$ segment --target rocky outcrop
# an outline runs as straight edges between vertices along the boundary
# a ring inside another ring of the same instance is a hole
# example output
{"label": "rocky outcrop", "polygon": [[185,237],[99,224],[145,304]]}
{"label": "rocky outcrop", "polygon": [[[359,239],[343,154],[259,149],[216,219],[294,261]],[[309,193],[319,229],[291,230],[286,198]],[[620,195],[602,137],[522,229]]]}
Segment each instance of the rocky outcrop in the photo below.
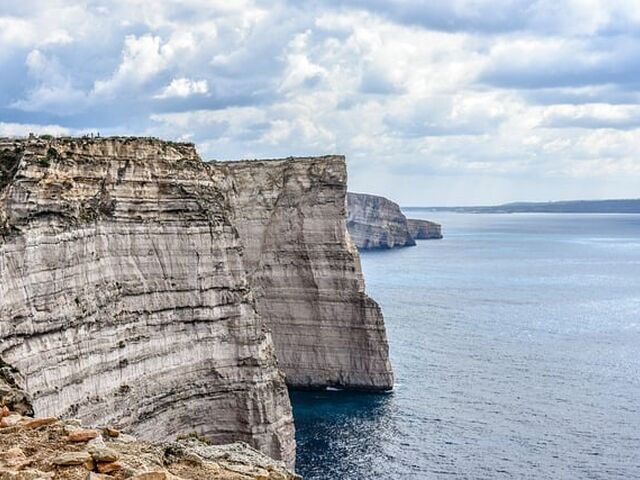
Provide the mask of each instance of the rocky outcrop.
{"label": "rocky outcrop", "polygon": [[406,218],[397,204],[383,197],[371,195],[354,193],[347,194],[347,224],[348,230],[358,249],[392,248],[397,247],[414,246],[415,242],[409,232]]}
{"label": "rocky outcrop", "polygon": [[408,230],[413,239],[417,240],[438,239],[442,239],[441,225],[432,221],[416,219],[407,219]]}
{"label": "rocky outcrop", "polygon": [[78,420],[60,420],[54,417],[40,418],[27,418],[3,408],[0,412],[0,479],[25,480],[55,479],[60,480],[249,480],[300,480],[298,476],[289,471],[283,463],[272,459],[242,443],[214,446],[195,435],[189,435],[172,442],[154,443],[140,441],[111,427],[83,428]]}
{"label": "rocky outcrop", "polygon": [[369,390],[387,390],[393,387],[393,379],[384,324],[380,308],[366,293],[357,250],[351,242],[345,226],[346,164],[343,156],[331,156],[316,158],[294,158],[266,161],[248,161],[210,164],[213,172],[222,172],[232,180],[234,195],[229,195],[233,203],[234,221],[244,248],[244,260],[250,282],[254,287],[257,309],[272,330],[280,367],[285,371],[289,386],[296,388],[321,388],[332,387]]}
{"label": "rocky outcrop", "polygon": [[430,221],[422,220],[407,219],[397,204],[383,197],[373,195],[348,192],[347,197],[347,228],[358,249],[362,250],[373,249],[386,249],[416,245],[415,239],[437,239],[442,237],[440,225]]}
{"label": "rocky outcrop", "polygon": [[190,144],[169,143],[151,139],[36,139],[0,141],[2,172],[0,194],[0,357],[22,380],[37,415],[75,417],[92,424],[113,424],[146,439],[170,439],[193,430],[216,443],[243,440],[272,456],[293,463],[295,446],[291,411],[284,378],[277,367],[271,337],[256,311],[227,197],[232,182],[219,170],[207,168]]}

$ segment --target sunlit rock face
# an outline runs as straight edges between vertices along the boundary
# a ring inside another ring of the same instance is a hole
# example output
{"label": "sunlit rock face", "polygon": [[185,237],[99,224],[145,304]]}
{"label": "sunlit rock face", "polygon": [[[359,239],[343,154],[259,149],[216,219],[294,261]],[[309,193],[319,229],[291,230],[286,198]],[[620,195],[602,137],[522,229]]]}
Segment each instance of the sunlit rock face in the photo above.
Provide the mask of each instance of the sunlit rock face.
{"label": "sunlit rock face", "polygon": [[384,249],[398,247],[412,246],[416,244],[409,230],[407,220],[397,204],[383,197],[373,195],[354,193],[349,192],[347,196],[348,206],[347,226],[350,234],[358,249]]}
{"label": "sunlit rock face", "polygon": [[346,230],[346,168],[344,156],[323,157],[220,163],[212,163],[210,168],[213,175],[223,172],[233,183],[233,195],[228,195],[233,204],[234,222],[244,249],[244,260],[249,280],[255,291],[257,309],[272,331],[279,364],[286,374],[288,384],[295,388],[323,388],[330,387],[371,390],[387,390],[393,387],[393,376],[388,355],[388,347],[382,314],[378,304],[366,295],[358,253]]}
{"label": "sunlit rock face", "polygon": [[441,225],[432,221],[416,219],[407,219],[408,230],[413,239],[418,240],[440,239],[443,238],[442,234]]}
{"label": "sunlit rock face", "polygon": [[220,170],[209,168],[200,160],[193,146],[148,139],[36,139],[0,141],[0,358],[20,374],[37,415],[77,417],[91,424],[112,424],[146,439],[167,439],[195,431],[218,443],[243,440],[272,456],[293,463],[295,451],[292,417],[284,377],[277,367],[271,336],[256,310],[228,197],[233,181]]}

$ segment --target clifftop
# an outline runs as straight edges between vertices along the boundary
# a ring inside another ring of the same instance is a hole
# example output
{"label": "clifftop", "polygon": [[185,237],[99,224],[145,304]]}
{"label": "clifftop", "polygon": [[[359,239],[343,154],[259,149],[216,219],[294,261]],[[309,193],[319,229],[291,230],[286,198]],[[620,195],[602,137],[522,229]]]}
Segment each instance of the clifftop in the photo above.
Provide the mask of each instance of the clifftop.
{"label": "clifftop", "polygon": [[63,420],[53,417],[35,418],[25,417],[4,407],[0,409],[0,478],[20,480],[122,480],[126,479],[137,480],[294,480],[301,478],[288,471],[282,462],[275,461],[242,443],[219,446],[210,445],[193,435],[187,436],[172,442],[143,442],[112,427],[83,428],[78,420]]}

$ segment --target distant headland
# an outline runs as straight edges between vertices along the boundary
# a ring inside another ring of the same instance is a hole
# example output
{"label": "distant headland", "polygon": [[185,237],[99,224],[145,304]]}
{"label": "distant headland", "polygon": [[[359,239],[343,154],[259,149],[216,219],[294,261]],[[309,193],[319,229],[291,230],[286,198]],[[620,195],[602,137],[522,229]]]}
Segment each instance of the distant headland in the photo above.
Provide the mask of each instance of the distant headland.
{"label": "distant headland", "polygon": [[402,207],[405,210],[449,211],[467,213],[640,213],[640,199],[612,199],[608,200],[587,200],[544,202],[516,202],[493,206],[440,207]]}

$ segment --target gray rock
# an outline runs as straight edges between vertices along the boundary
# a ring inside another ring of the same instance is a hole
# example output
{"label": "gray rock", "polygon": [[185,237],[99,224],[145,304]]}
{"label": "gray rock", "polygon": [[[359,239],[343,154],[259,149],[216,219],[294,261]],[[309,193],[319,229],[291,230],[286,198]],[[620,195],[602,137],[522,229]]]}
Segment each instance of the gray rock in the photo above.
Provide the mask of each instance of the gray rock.
{"label": "gray rock", "polygon": [[389,360],[386,333],[381,311],[377,303],[366,295],[359,255],[346,230],[346,164],[343,156],[220,163],[211,163],[211,170],[225,172],[233,181],[233,195],[229,195],[234,213],[234,221],[244,248],[244,259],[249,281],[254,287],[257,309],[272,330],[279,364],[286,374],[288,384],[295,388],[317,388],[336,387],[348,389],[387,390],[393,387],[393,376]]}
{"label": "gray rock", "polygon": [[415,242],[410,233],[406,218],[397,204],[383,197],[373,195],[354,193],[349,192],[347,196],[348,213],[347,226],[350,234],[354,242],[359,249],[370,249],[414,246]]}
{"label": "gray rock", "polygon": [[241,440],[292,464],[295,452],[292,416],[283,376],[277,367],[271,339],[255,310],[241,255],[241,248],[227,205],[228,179],[207,170],[192,145],[132,138],[0,140],[0,149],[23,152],[11,180],[0,191],[0,356],[24,376],[37,414],[76,417],[88,424],[114,424],[144,439],[169,439],[195,430],[218,443]]}
{"label": "gray rock", "polygon": [[411,235],[415,240],[439,239],[443,238],[440,224],[427,220],[411,219],[407,219],[408,228]]}

